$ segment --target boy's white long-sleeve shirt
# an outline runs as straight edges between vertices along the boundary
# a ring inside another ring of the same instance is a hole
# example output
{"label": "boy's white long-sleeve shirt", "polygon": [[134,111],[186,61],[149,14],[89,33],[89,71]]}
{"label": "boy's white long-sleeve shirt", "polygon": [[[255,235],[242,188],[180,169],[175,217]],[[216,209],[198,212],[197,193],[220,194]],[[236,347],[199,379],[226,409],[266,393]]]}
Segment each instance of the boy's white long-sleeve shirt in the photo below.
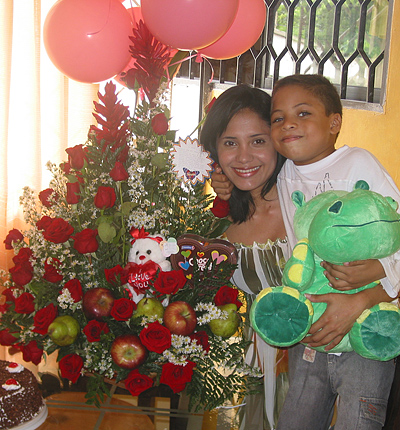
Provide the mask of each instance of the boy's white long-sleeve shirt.
{"label": "boy's white long-sleeve shirt", "polygon": [[[291,199],[292,192],[298,190],[304,193],[306,201],[325,191],[336,190],[352,191],[357,181],[362,180],[367,182],[371,190],[386,196],[390,196],[398,202],[400,208],[400,192],[393,180],[385,169],[371,153],[361,148],[343,146],[327,157],[315,163],[298,167],[290,160],[286,161],[278,177],[277,185],[282,213],[291,250],[300,238],[296,238],[293,228],[293,219],[296,208]],[[381,284],[390,297],[396,297],[400,290],[400,250],[393,255],[380,260],[387,276],[381,280]]]}

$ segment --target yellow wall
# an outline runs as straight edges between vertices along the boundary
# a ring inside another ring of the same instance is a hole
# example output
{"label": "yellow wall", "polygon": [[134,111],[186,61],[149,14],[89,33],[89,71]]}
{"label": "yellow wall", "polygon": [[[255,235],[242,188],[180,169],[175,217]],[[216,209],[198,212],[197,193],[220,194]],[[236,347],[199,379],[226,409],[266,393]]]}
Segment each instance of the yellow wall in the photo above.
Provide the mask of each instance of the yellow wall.
{"label": "yellow wall", "polygon": [[388,74],[386,102],[383,108],[383,112],[379,113],[375,112],[352,109],[345,109],[343,117],[343,127],[338,139],[338,146],[345,145],[362,147],[373,153],[380,161],[388,171],[400,188],[400,75],[400,0],[395,0],[392,21]]}

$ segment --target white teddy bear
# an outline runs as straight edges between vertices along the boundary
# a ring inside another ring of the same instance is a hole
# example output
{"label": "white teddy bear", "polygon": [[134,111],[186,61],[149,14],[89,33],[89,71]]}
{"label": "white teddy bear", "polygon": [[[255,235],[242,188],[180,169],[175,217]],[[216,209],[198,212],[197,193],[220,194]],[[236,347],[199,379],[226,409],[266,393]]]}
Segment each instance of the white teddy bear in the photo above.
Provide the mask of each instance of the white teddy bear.
{"label": "white teddy bear", "polygon": [[140,229],[132,229],[131,234],[133,238],[131,248],[128,257],[128,262],[125,268],[127,278],[127,282],[126,286],[129,290],[133,301],[137,303],[145,296],[145,292],[148,288],[148,284],[154,277],[158,269],[162,271],[171,271],[171,264],[167,259],[164,249],[165,241],[163,237],[159,235],[152,236],[145,232],[143,227]]}
{"label": "white teddy bear", "polygon": [[171,264],[166,258],[163,253],[163,245],[164,239],[160,236],[147,236],[149,237],[136,239],[130,250],[128,257],[128,262],[134,263],[142,265],[149,261],[153,261],[155,263],[159,265],[162,271],[171,271]]}

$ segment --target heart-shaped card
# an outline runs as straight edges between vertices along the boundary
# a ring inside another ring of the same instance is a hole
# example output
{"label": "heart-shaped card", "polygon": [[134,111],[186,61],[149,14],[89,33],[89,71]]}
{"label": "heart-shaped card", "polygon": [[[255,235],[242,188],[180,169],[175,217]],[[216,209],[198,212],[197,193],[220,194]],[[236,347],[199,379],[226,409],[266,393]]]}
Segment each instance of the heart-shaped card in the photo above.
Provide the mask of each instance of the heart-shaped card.
{"label": "heart-shaped card", "polygon": [[233,244],[227,241],[220,239],[206,239],[198,235],[192,234],[186,234],[181,236],[176,240],[179,248],[179,252],[170,256],[171,266],[176,270],[182,269],[190,283],[193,275],[194,259],[201,273],[204,273],[211,268],[209,261],[213,262],[216,266],[225,261],[233,265],[237,263],[238,257],[237,251]]}

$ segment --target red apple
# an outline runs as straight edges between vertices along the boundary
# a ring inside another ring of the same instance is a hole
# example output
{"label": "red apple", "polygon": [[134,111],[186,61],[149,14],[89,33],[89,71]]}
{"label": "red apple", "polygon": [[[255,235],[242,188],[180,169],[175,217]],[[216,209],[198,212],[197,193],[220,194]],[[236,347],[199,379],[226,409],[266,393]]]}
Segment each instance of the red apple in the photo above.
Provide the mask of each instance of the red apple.
{"label": "red apple", "polygon": [[125,334],[117,337],[112,344],[110,352],[113,360],[119,367],[126,369],[134,369],[140,366],[146,360],[147,356],[147,349],[143,345],[140,340],[138,336],[131,334]]}
{"label": "red apple", "polygon": [[196,313],[195,312],[191,305],[183,301],[177,301],[169,304],[165,310],[163,317],[164,324],[173,334],[186,336],[192,333],[196,327],[197,321]]}
{"label": "red apple", "polygon": [[113,306],[114,301],[114,297],[111,291],[106,288],[91,288],[84,294],[83,299],[82,307],[84,313],[88,319],[92,319],[101,320],[105,317],[110,316],[111,310]]}

